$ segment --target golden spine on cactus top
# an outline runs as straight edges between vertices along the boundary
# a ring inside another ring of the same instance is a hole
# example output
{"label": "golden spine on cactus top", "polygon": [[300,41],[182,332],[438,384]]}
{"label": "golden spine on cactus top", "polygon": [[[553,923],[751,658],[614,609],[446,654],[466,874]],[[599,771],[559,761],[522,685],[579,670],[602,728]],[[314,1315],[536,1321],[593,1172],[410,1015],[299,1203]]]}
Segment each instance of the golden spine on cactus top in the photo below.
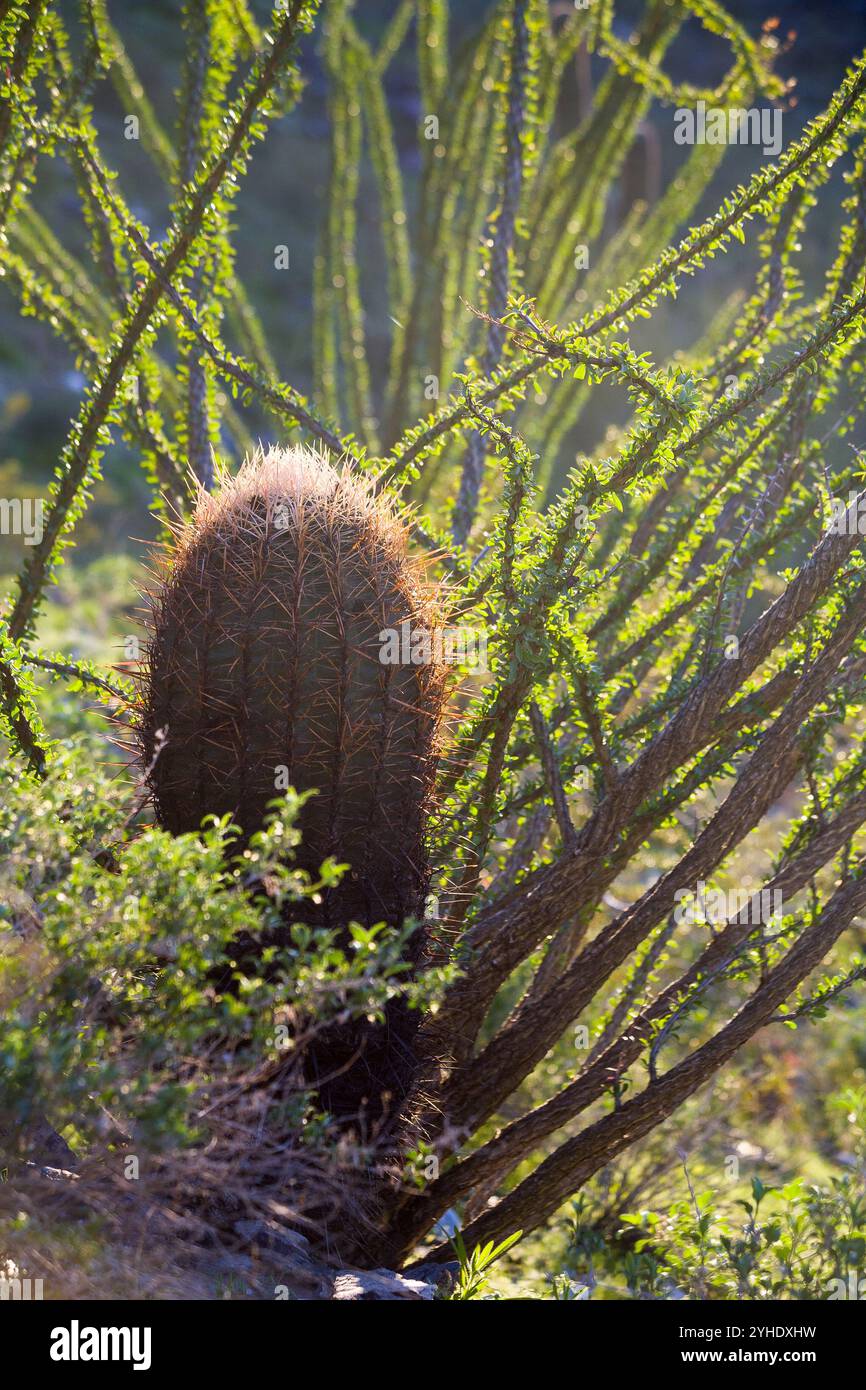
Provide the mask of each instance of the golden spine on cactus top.
{"label": "golden spine on cactus top", "polygon": [[342,883],[324,896],[323,923],[337,928],[349,921],[398,923],[422,912],[428,877],[424,840],[447,683],[437,641],[424,643],[429,659],[418,665],[391,662],[387,637],[406,623],[433,636],[442,625],[439,599],[421,561],[410,555],[406,522],[371,482],[305,447],[258,450],[233,477],[220,472],[214,494],[200,493],[191,519],[180,527],[150,597],[150,638],[141,676],[140,741],[158,821],[173,833],[197,830],[204,816],[229,814],[247,837],[263,824],[268,804],[289,784],[301,792],[315,790],[301,812],[299,864],[314,874],[327,855],[351,866]]}

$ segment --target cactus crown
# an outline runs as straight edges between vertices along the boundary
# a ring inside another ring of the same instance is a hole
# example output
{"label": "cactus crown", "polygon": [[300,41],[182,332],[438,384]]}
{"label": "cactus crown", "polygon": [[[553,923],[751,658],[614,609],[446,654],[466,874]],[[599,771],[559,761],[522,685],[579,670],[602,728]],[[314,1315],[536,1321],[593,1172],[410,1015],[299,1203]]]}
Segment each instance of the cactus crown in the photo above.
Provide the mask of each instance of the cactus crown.
{"label": "cactus crown", "polygon": [[409,555],[406,523],[372,484],[307,448],[258,450],[233,477],[221,474],[215,494],[201,492],[191,520],[176,529],[174,545],[150,595],[150,639],[143,671],[139,735],[158,820],[173,833],[197,829],[206,815],[231,814],[246,838],[262,825],[268,805],[285,785],[316,793],[302,809],[300,865],[313,873],[329,854],[351,866],[341,885],[325,894],[323,924],[342,927],[351,918],[369,923],[420,914],[427,882],[424,838],[446,682],[434,643],[429,643],[431,660],[420,665],[383,663],[383,635],[405,623],[434,632],[441,622],[438,596],[420,563]]}

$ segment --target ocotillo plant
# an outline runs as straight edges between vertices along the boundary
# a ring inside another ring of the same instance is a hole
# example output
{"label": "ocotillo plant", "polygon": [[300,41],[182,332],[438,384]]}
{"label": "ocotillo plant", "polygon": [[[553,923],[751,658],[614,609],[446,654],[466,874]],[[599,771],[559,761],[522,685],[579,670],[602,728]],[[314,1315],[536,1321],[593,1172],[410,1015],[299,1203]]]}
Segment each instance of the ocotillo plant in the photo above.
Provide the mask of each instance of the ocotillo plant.
{"label": "ocotillo plant", "polygon": [[[376,40],[344,0],[326,5],[320,39],[329,86],[330,176],[309,299],[313,400],[286,382],[234,270],[231,235],[238,181],[252,141],[300,95],[294,44],[314,5],[278,6],[266,37],[243,3],[188,5],[189,44],[176,155],[100,2],[89,6],[82,62],[71,62],[63,18],[51,6],[11,7],[3,19],[5,102],[0,118],[7,275],[28,309],[69,342],[89,384],[52,485],[45,522],[7,605],[0,664],[8,736],[37,779],[52,763],[32,668],[104,685],[109,676],[33,647],[45,587],[86,506],[113,429],[123,432],[161,495],[188,507],[187,460],[207,486],[211,441],[239,462],[252,432],[322,444],[356,476],[415,503],[410,540],[447,574],[456,611],[487,639],[488,669],[466,680],[438,781],[432,886],[439,901],[438,951],[460,970],[421,1028],[419,1082],[406,1103],[439,1170],[418,1187],[383,1190],[366,1260],[406,1260],[449,1208],[467,1215],[466,1246],[539,1227],[582,1185],[671,1116],[762,1030],[820,1016],[864,976],[850,928],[866,907],[863,676],[865,665],[861,466],[866,245],[866,62],[856,59],[826,109],[783,145],[774,134],[794,117],[772,63],[780,45],[772,24],[754,41],[711,0],[649,0],[628,40],[609,0],[558,17],[540,0],[501,0],[462,49],[454,49],[444,0],[401,2]],[[260,815],[278,746],[220,728],[214,750],[157,760],[153,783],[168,824],[179,809],[179,771],[198,779],[183,816],[211,809]],[[106,166],[90,110],[109,78],[173,196],[172,225],[158,246]],[[93,267],[61,248],[28,197],[48,152],[66,159],[79,187]],[[663,64],[688,18],[729,42],[734,60],[716,89],[675,81]],[[646,120],[683,160],[656,205],[630,202],[619,172]],[[757,135],[759,167],[704,220],[687,225],[727,149]],[[405,130],[389,111],[388,72],[413,39],[418,53],[417,151],[405,158]],[[669,343],[673,310],[735,250],[734,292],[710,313],[692,304]],[[376,188],[385,276],[366,273],[357,208]],[[308,810],[310,860],[333,847],[324,825],[333,773]],[[249,708],[269,708],[274,656],[259,653],[247,676]],[[575,53],[598,86],[577,102],[570,76]],[[325,774],[293,758],[292,776],[310,787]],[[175,695],[155,690],[151,735]],[[179,628],[204,651],[191,608]],[[228,649],[217,656],[220,679],[237,678]]]}

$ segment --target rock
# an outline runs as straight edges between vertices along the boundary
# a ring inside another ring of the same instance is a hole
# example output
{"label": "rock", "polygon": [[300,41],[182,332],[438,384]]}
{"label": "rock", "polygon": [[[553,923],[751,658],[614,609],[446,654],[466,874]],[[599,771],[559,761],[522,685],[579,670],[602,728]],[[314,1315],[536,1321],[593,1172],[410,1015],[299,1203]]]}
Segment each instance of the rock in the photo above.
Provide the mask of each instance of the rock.
{"label": "rock", "polygon": [[50,1200],[61,1219],[65,1221],[85,1220],[92,1215],[92,1208],[86,1200],[81,1200],[76,1194],[80,1181],[80,1175],[67,1169],[46,1164],[29,1161],[22,1164],[16,1172],[23,1185],[33,1183],[34,1187],[44,1182],[51,1184],[51,1192],[46,1188],[30,1193],[31,1197],[35,1196],[37,1203]]}
{"label": "rock", "polygon": [[[309,1241],[301,1233],[265,1220],[242,1220],[234,1223],[234,1228],[273,1279],[274,1297],[289,1297],[295,1301],[330,1300],[335,1270],[317,1259],[310,1252]],[[261,1274],[258,1282],[264,1287],[268,1281]]]}
{"label": "rock", "polygon": [[57,1182],[64,1181],[74,1183],[79,1182],[79,1174],[73,1172],[62,1168],[35,1164],[29,1162],[25,1164],[25,1168],[32,1171],[38,1171],[40,1175],[52,1181]]}
{"label": "rock", "polygon": [[[327,1264],[312,1252],[309,1240],[299,1232],[274,1222],[260,1219],[245,1219],[234,1222],[234,1229],[242,1239],[248,1251],[274,1278],[275,1297],[306,1301],[379,1301],[402,1300],[427,1301],[434,1299],[438,1287],[452,1283],[459,1268],[457,1263],[423,1265],[406,1274],[383,1268],[370,1271],[353,1268],[339,1268]],[[268,1279],[261,1272],[256,1280],[261,1290],[267,1285]]]}
{"label": "rock", "polygon": [[410,1277],[432,1285],[437,1289],[451,1289],[457,1281],[460,1268],[457,1260],[443,1263],[428,1263],[411,1266],[407,1273]]}
{"label": "rock", "polygon": [[391,1270],[380,1269],[372,1271],[354,1270],[344,1270],[338,1273],[334,1281],[332,1299],[339,1301],[384,1301],[405,1299],[418,1301],[433,1300],[436,1290],[435,1285],[419,1279],[411,1279]]}
{"label": "rock", "polygon": [[279,1226],[275,1223],[262,1220],[242,1220],[234,1223],[234,1229],[249,1243],[280,1255],[292,1256],[300,1252],[306,1254],[309,1250],[309,1240],[299,1232]]}
{"label": "rock", "polygon": [[[44,1116],[36,1115],[27,1128],[23,1146],[31,1163],[40,1168],[54,1168],[65,1171],[73,1170],[77,1165],[76,1155],[57,1132],[48,1123]],[[0,1140],[10,1138],[10,1131],[0,1126]]]}

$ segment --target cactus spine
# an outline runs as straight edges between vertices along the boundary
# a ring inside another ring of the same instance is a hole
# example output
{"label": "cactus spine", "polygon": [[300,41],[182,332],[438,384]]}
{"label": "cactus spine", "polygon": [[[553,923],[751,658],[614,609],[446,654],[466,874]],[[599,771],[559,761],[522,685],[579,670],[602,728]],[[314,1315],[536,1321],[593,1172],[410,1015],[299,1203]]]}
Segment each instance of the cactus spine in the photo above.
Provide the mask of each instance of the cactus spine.
{"label": "cactus spine", "polygon": [[[314,874],[328,855],[352,866],[339,885],[324,892],[320,924],[341,930],[351,920],[395,924],[422,914],[428,879],[424,840],[445,691],[443,665],[434,658],[419,665],[383,663],[383,633],[409,626],[435,631],[440,621],[437,600],[420,564],[409,556],[406,525],[370,484],[306,448],[260,450],[234,477],[221,476],[215,494],[201,493],[190,523],[178,528],[169,560],[151,594],[150,640],[143,672],[139,735],[158,822],[174,833],[197,830],[204,816],[230,814],[246,837],[260,827],[281,784],[315,792],[301,811],[299,864]],[[348,1113],[360,1102],[378,1110],[377,1090],[405,1090],[411,1020],[391,1017],[383,1030],[333,1037],[314,1065],[320,1080],[360,1049],[366,1055],[324,1097],[332,1110]],[[411,941],[414,961],[424,952],[420,928]]]}

